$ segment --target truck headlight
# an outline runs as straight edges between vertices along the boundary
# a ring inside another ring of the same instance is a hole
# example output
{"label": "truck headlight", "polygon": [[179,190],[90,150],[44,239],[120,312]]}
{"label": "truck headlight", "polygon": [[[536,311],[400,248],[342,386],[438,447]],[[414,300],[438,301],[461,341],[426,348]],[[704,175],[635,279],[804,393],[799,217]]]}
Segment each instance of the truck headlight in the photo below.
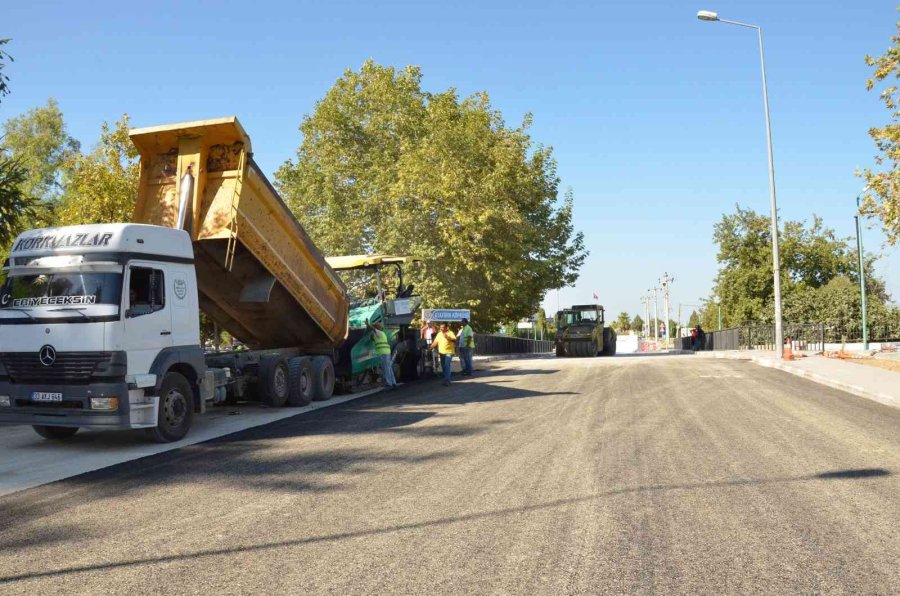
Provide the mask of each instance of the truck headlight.
{"label": "truck headlight", "polygon": [[90,408],[93,410],[116,410],[118,406],[118,398],[114,397],[106,397],[102,398],[90,398]]}
{"label": "truck headlight", "polygon": [[11,405],[11,400],[10,396],[6,395],[0,395],[0,407],[10,407]]}

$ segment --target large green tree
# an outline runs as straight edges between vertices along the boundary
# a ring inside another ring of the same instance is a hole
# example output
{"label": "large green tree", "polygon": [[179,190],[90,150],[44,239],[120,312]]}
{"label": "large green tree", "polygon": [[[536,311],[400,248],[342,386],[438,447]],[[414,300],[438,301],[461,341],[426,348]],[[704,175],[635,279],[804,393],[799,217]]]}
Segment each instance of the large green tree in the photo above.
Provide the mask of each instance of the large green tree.
{"label": "large green tree", "polygon": [[75,153],[64,165],[66,181],[65,191],[58,212],[60,225],[70,225],[130,221],[136,200],[139,178],[139,163],[138,154],[128,135],[128,115],[126,114],[112,126],[103,122],[100,141],[90,154]]}
{"label": "large green tree", "polygon": [[[836,292],[835,288],[847,288],[855,285],[858,296],[858,265],[855,245],[851,238],[840,238],[815,215],[812,222],[784,221],[780,235],[781,277],[785,320],[795,322],[820,322],[829,320],[835,312],[822,307],[827,297],[850,296],[847,292]],[[774,310],[774,289],[770,221],[768,216],[737,206],[735,213],[723,215],[722,220],[714,226],[714,239],[719,246],[718,259],[720,267],[712,294],[721,298],[723,325],[729,327],[749,321],[772,322]],[[871,304],[884,304],[888,298],[884,282],[874,274],[874,257],[865,256],[867,291]],[[716,305],[709,299],[700,314],[704,327],[713,328],[717,318]]]}
{"label": "large green tree", "polygon": [[78,142],[67,133],[62,113],[57,102],[51,98],[45,106],[38,107],[5,122],[2,126],[2,139],[0,139],[0,152],[9,157],[17,159],[28,170],[27,178],[23,183],[23,192],[27,195],[51,204],[61,194],[62,188],[61,170],[64,163],[76,155],[80,147]]}
{"label": "large green tree", "polygon": [[868,183],[862,213],[878,217],[882,223],[889,242],[895,245],[900,239],[900,108],[898,104],[898,89],[895,83],[900,76],[900,21],[897,25],[898,33],[891,37],[891,45],[884,54],[876,57],[865,56],[866,64],[874,69],[872,77],[867,80],[867,89],[871,90],[880,84],[880,98],[889,112],[890,121],[883,126],[870,128],[869,133],[876,145],[878,152],[875,161],[878,167],[874,169],[868,168],[858,174]]}
{"label": "large green tree", "polygon": [[463,99],[452,89],[436,94],[421,89],[421,71],[416,67],[397,69],[367,61],[359,71],[347,70],[299,127],[304,137],[295,159],[285,163],[276,174],[276,183],[292,210],[326,255],[378,252],[412,254],[425,258],[425,267],[412,272],[411,279],[429,306],[471,307],[476,324],[485,329],[530,316],[547,290],[573,283],[586,255],[582,234],[572,230],[572,193],[559,200],[556,163],[549,148],[533,143],[528,133],[532,117],[528,116],[519,127],[509,128],[484,92]]}

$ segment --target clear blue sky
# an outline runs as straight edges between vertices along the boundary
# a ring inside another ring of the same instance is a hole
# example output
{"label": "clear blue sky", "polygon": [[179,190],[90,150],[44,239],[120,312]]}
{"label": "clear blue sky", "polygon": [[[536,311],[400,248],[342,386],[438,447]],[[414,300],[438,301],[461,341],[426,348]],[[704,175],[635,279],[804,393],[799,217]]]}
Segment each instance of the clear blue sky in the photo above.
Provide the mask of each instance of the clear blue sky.
{"label": "clear blue sky", "polygon": [[[814,211],[842,235],[853,234],[854,198],[861,185],[853,170],[871,164],[875,151],[866,129],[886,122],[887,114],[874,92],[866,92],[864,55],[885,51],[896,26],[896,0],[837,1],[829,0],[564,2],[404,1],[127,3],[98,0],[91,2],[5,2],[0,37],[11,37],[15,62],[9,69],[13,93],[0,104],[0,121],[56,97],[72,134],[87,146],[96,142],[101,122],[129,112],[135,127],[234,114],[241,119],[253,140],[257,160],[270,176],[300,143],[298,124],[346,68],[357,68],[369,57],[382,64],[422,66],[425,88],[436,91],[455,86],[464,95],[485,89],[510,124],[517,124],[526,112],[534,113],[533,138],[555,148],[563,188],[575,190],[577,223],[591,252],[576,287],[560,291],[560,303],[588,302],[595,290],[610,311],[640,312],[640,296],[665,270],[676,276],[671,304],[690,304],[707,295],[717,268],[711,226],[736,203],[768,213],[768,186],[758,50],[754,31],[695,19],[697,9],[717,10],[723,18],[761,24],[765,34],[779,204],[783,218],[808,219]],[[883,235],[871,228],[864,233],[867,249],[886,253],[878,266],[896,300],[900,298],[900,250],[882,247]],[[555,293],[544,302],[548,310],[556,310]]]}

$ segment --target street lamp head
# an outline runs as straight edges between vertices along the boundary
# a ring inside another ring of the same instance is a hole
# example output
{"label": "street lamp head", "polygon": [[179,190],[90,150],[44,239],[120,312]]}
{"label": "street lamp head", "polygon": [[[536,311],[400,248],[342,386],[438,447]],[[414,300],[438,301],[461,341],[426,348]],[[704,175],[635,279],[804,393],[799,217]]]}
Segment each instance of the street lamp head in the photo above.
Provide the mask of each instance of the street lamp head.
{"label": "street lamp head", "polygon": [[701,20],[708,21],[719,21],[718,13],[711,11],[702,10],[697,13],[697,18]]}

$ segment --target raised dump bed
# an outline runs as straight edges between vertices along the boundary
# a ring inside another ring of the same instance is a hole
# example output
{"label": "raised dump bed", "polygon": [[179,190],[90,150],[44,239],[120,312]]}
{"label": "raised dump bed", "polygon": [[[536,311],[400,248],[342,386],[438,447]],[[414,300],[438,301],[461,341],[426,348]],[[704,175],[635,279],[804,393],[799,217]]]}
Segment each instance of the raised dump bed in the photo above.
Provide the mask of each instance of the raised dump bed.
{"label": "raised dump bed", "polygon": [[348,331],[348,302],[345,287],[253,160],[250,140],[235,117],[134,129],[130,135],[141,156],[140,186],[133,221],[188,230],[193,241],[201,309],[224,329],[252,348],[298,347],[309,353],[330,351],[343,341]]}

